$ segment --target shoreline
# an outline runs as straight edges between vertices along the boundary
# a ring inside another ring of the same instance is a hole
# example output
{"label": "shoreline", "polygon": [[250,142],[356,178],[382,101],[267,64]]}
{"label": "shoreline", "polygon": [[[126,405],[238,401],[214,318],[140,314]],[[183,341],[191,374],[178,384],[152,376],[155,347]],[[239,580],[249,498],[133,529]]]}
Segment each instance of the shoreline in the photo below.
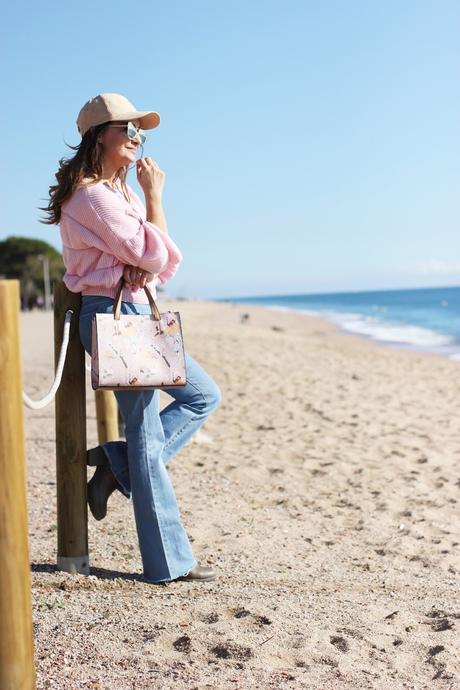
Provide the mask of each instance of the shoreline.
{"label": "shoreline", "polygon": [[[393,350],[400,351],[413,352],[419,354],[434,355],[435,357],[454,362],[460,362],[460,351],[451,354],[447,354],[435,349],[424,349],[412,343],[399,343],[395,341],[388,340],[357,332],[347,328],[333,319],[329,319],[319,311],[298,309],[292,307],[288,307],[273,305],[267,305],[245,302],[230,301],[220,302],[217,300],[202,300],[213,302],[220,304],[224,303],[238,305],[241,309],[250,306],[264,309],[275,312],[287,312],[297,314],[309,318],[318,319],[325,323],[332,325],[338,333],[353,337],[385,347]],[[409,326],[411,324],[401,324]],[[460,345],[457,349],[460,350]]]}
{"label": "shoreline", "polygon": [[374,345],[391,351],[398,352],[410,353],[423,356],[434,357],[438,360],[451,362],[458,365],[459,360],[439,352],[432,350],[423,350],[411,345],[405,346],[381,339],[374,338],[365,334],[357,333],[347,329],[339,324],[322,316],[320,312],[316,313],[288,307],[269,306],[253,303],[229,302],[220,302],[217,300],[205,300],[189,298],[183,298],[184,301],[208,302],[220,305],[225,304],[236,306],[242,309],[250,307],[253,308],[259,308],[271,312],[287,313],[318,321],[325,327],[330,327],[330,331],[338,336],[343,336],[347,338],[356,338],[358,342]]}

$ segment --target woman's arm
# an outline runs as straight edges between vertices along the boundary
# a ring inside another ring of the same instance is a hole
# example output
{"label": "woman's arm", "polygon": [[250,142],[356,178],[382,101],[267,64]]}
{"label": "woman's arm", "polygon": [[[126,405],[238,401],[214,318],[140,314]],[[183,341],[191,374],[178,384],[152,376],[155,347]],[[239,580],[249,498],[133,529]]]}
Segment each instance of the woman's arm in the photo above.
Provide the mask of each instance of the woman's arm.
{"label": "woman's arm", "polygon": [[[162,230],[168,234],[165,216],[163,208],[161,195],[152,194],[145,194],[146,220]],[[126,281],[132,285],[136,285],[142,288],[154,279],[154,274],[150,273],[129,265],[124,266],[123,275]]]}
{"label": "woman's arm", "polygon": [[166,233],[168,234],[166,220],[163,208],[161,195],[156,195],[152,193],[152,194],[145,195],[146,213],[146,220],[154,224]]}
{"label": "woman's arm", "polygon": [[[100,248],[118,258],[122,263],[138,267],[148,272],[160,274],[160,283],[162,273],[172,276],[182,259],[181,252],[166,232],[147,220],[126,204],[111,190],[103,184],[99,184],[76,190],[65,211],[98,238],[102,244]],[[92,244],[95,240],[88,239]]]}
{"label": "woman's arm", "polygon": [[159,227],[166,233],[168,232],[162,204],[162,197],[165,181],[165,173],[159,166],[157,162],[150,157],[146,157],[138,160],[136,164],[137,180],[141,187],[145,197],[145,202],[147,214],[146,219]]}
{"label": "woman's arm", "polygon": [[[129,187],[130,193],[139,209],[149,222],[154,223],[155,227],[159,227],[167,236],[169,241],[169,236],[166,224],[166,221],[162,205],[162,194],[151,191],[144,192],[145,200],[145,206],[142,202],[138,195]],[[168,280],[174,276],[177,271],[180,261],[178,262],[170,255],[171,260],[167,267],[157,275],[159,284],[163,284]]]}

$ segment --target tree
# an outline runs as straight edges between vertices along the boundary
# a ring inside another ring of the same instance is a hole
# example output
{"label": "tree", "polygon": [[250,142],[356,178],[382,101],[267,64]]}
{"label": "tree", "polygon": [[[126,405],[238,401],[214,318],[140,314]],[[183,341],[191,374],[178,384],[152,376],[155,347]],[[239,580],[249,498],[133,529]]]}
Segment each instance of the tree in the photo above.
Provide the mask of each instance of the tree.
{"label": "tree", "polygon": [[5,278],[18,279],[20,283],[21,298],[25,301],[34,300],[39,296],[44,296],[43,269],[43,263],[40,257],[47,256],[49,261],[50,277],[51,282],[62,280],[65,270],[61,254],[45,241],[34,239],[14,236],[0,242],[0,276]]}

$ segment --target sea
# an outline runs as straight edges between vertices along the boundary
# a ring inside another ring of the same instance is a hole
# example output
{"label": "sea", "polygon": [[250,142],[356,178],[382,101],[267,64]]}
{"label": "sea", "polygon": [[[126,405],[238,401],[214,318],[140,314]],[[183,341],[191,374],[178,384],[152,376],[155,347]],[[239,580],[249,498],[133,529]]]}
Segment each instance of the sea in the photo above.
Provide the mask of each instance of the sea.
{"label": "sea", "polygon": [[460,361],[460,287],[436,287],[430,288],[347,292],[316,294],[298,294],[249,297],[221,298],[219,301],[263,306],[272,310],[289,310],[320,317],[336,324],[346,332],[357,334],[385,343],[389,346],[436,353]]}

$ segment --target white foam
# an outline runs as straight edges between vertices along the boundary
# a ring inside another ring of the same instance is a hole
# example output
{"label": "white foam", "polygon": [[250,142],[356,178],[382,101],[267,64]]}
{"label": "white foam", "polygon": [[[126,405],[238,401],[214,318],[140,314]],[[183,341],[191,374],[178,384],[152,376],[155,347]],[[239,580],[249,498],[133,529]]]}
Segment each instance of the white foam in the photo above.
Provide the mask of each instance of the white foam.
{"label": "white foam", "polygon": [[409,345],[426,348],[441,348],[451,345],[455,342],[455,337],[434,331],[424,327],[389,321],[380,318],[351,313],[350,314],[334,312],[329,312],[329,318],[340,324],[345,330],[356,333],[368,336],[376,340]]}
{"label": "white foam", "polygon": [[[290,306],[268,304],[263,306],[270,310],[295,312],[326,319],[335,323],[348,332],[366,336],[372,339],[397,345],[429,350],[441,353],[453,360],[460,361],[460,352],[457,352],[458,346],[458,338],[423,327],[387,320],[381,316],[369,316],[354,312],[340,312],[329,310],[316,310],[300,309]],[[375,312],[379,311],[385,313],[388,309],[374,304],[372,307]]]}

